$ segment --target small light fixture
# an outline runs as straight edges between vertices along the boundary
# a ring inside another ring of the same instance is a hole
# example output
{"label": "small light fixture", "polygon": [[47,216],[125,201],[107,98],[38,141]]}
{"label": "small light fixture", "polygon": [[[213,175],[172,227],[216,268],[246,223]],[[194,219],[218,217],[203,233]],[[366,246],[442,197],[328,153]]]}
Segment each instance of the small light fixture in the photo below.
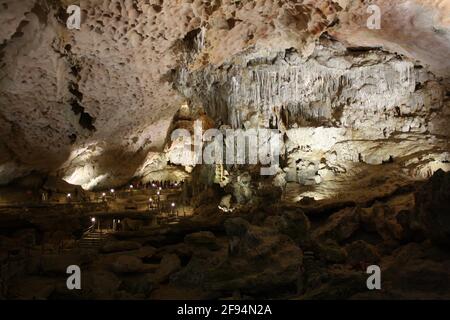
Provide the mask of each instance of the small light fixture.
{"label": "small light fixture", "polygon": [[67,196],[69,198],[71,198],[71,193],[68,193]]}
{"label": "small light fixture", "polygon": [[174,207],[175,207],[175,203],[172,203],[171,206]]}
{"label": "small light fixture", "polygon": [[149,202],[153,202],[153,199],[151,198],[149,198]]}
{"label": "small light fixture", "polygon": [[91,223],[92,221],[93,223],[96,221],[95,217],[92,217],[91,219]]}
{"label": "small light fixture", "polygon": [[130,185],[130,189],[133,189],[135,187],[132,185]]}
{"label": "small light fixture", "polygon": [[111,189],[110,192],[113,193],[116,191],[113,189]]}
{"label": "small light fixture", "polygon": [[105,197],[106,195],[106,193],[102,193],[102,196]]}
{"label": "small light fixture", "polygon": [[160,191],[159,192],[158,190],[157,195],[160,195]]}

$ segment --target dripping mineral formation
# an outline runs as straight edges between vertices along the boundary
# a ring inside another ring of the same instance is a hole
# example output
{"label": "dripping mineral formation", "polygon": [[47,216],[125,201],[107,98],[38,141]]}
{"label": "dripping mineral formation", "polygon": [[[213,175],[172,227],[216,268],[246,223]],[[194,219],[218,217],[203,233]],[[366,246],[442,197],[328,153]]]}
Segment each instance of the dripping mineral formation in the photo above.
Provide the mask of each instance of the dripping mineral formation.
{"label": "dripping mineral formation", "polygon": [[[450,59],[450,0],[273,0],[173,1],[151,0],[81,0],[77,5],[65,0],[0,0],[0,279],[1,299],[450,299]],[[70,290],[65,286],[70,265],[81,269],[81,290]],[[379,267],[383,289],[370,291],[367,284],[369,266]],[[368,6],[380,9],[379,28],[369,28],[368,19],[377,19]],[[68,27],[79,20],[69,20],[79,11],[80,27]],[[275,133],[261,140],[261,132]],[[199,161],[206,154],[215,161]],[[262,175],[268,164],[273,171]],[[70,5],[81,9],[68,11]]]}

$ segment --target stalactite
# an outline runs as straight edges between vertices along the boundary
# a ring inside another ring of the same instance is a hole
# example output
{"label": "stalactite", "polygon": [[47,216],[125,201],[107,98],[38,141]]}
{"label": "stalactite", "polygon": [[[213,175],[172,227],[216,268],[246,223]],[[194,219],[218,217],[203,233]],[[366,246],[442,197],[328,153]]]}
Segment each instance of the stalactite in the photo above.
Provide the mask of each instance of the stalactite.
{"label": "stalactite", "polygon": [[194,43],[197,53],[202,51],[205,47],[206,33],[206,29],[205,27],[201,27],[200,30],[194,39]]}
{"label": "stalactite", "polygon": [[241,128],[249,114],[258,114],[260,125],[269,126],[272,118],[281,119],[280,111],[284,107],[290,115],[289,124],[300,118],[313,121],[326,121],[332,118],[333,110],[349,106],[353,110],[366,110],[363,112],[379,112],[386,109],[391,109],[404,102],[405,98],[411,97],[415,90],[416,76],[413,63],[401,60],[392,60],[387,63],[381,59],[379,63],[363,64],[346,69],[330,68],[319,63],[314,59],[310,59],[305,62],[288,63],[262,57],[259,59],[252,58],[251,63],[216,69],[212,67],[191,74],[189,80],[184,69],[180,71],[179,86],[184,89],[191,87],[197,99],[203,103],[212,117],[227,122],[235,128]]}

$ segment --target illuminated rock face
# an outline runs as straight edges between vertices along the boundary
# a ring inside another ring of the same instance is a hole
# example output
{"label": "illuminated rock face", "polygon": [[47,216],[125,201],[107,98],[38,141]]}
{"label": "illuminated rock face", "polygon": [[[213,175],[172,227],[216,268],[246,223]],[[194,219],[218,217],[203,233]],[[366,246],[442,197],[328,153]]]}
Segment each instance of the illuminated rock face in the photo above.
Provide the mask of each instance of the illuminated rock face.
{"label": "illuminated rock face", "polygon": [[[376,164],[397,156],[393,151],[416,150],[410,161],[426,152],[432,154],[429,161],[447,161],[444,154],[449,110],[443,85],[450,74],[448,63],[449,41],[448,1],[379,1],[383,16],[381,30],[367,30],[367,3],[342,0],[266,1],[126,1],[81,0],[82,21],[80,30],[68,30],[66,9],[71,1],[1,0],[0,10],[0,185],[34,170],[59,174],[69,182],[91,189],[118,185],[135,176],[147,176],[149,172],[161,170],[167,162],[162,154],[172,117],[187,97],[204,106],[211,117],[234,126],[279,123],[284,122],[292,150],[306,146],[321,150],[308,160],[313,162],[322,157],[366,162]],[[381,51],[348,52],[337,42],[316,43],[325,30],[347,46],[380,46],[420,61],[415,63]],[[313,140],[302,140],[302,128],[320,128],[308,134]],[[410,168],[428,174],[429,166],[421,162],[424,168]],[[385,139],[383,145],[366,140]],[[441,83],[428,70],[445,79]],[[328,143],[328,137],[343,145]],[[182,84],[183,77],[194,83]],[[433,164],[434,171],[441,164]],[[264,115],[255,119],[254,114]]]}
{"label": "illuminated rock face", "polygon": [[[364,51],[349,51],[339,44],[324,40],[324,43],[318,44],[310,57],[303,59],[295,52],[288,50],[281,52],[258,52],[238,57],[229,63],[228,67],[215,68],[211,67],[190,73],[186,70],[181,70],[178,77],[179,90],[196,103],[202,105],[215,120],[230,124],[234,128],[257,126],[290,128],[296,126],[315,126],[319,124],[365,130],[364,136],[375,138],[387,137],[394,132],[427,131],[425,116],[431,113],[431,109],[442,110],[445,93],[444,88],[435,77],[420,66],[378,50]],[[412,123],[408,123],[403,115],[414,115]]]}
{"label": "illuminated rock face", "polygon": [[390,51],[406,55],[429,66],[432,71],[439,76],[448,77],[450,70],[450,62],[448,58],[448,53],[450,49],[450,2],[446,0],[400,0],[396,1],[380,0],[371,2],[381,8],[381,30],[371,30],[365,27],[367,14],[367,1],[359,2],[360,1],[337,0],[344,9],[339,17],[340,21],[339,26],[331,31],[334,36],[348,44],[360,46],[381,46]]}
{"label": "illuminated rock face", "polygon": [[283,169],[287,180],[307,185],[314,185],[335,177],[335,172],[348,172],[355,163],[379,165],[396,161],[408,176],[423,178],[428,177],[439,168],[449,169],[448,139],[450,132],[443,119],[449,120],[450,111],[445,89],[441,81],[425,68],[392,54],[379,50],[349,50],[334,41],[323,39],[308,58],[303,58],[293,50],[273,53],[269,52],[251,52],[237,57],[224,67],[209,67],[192,71],[181,69],[176,79],[179,90],[196,105],[201,105],[217,123],[230,124],[233,128],[246,129],[258,127],[276,128],[285,134],[285,142],[288,165]]}

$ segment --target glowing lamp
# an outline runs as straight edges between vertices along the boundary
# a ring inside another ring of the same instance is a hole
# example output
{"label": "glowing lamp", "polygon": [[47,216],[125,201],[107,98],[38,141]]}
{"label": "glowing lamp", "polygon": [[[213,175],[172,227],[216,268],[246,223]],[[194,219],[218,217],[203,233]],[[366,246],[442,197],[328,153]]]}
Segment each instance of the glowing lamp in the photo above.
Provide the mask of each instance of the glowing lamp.
{"label": "glowing lamp", "polygon": [[91,223],[92,221],[93,223],[96,221],[95,217],[92,217],[91,219]]}

